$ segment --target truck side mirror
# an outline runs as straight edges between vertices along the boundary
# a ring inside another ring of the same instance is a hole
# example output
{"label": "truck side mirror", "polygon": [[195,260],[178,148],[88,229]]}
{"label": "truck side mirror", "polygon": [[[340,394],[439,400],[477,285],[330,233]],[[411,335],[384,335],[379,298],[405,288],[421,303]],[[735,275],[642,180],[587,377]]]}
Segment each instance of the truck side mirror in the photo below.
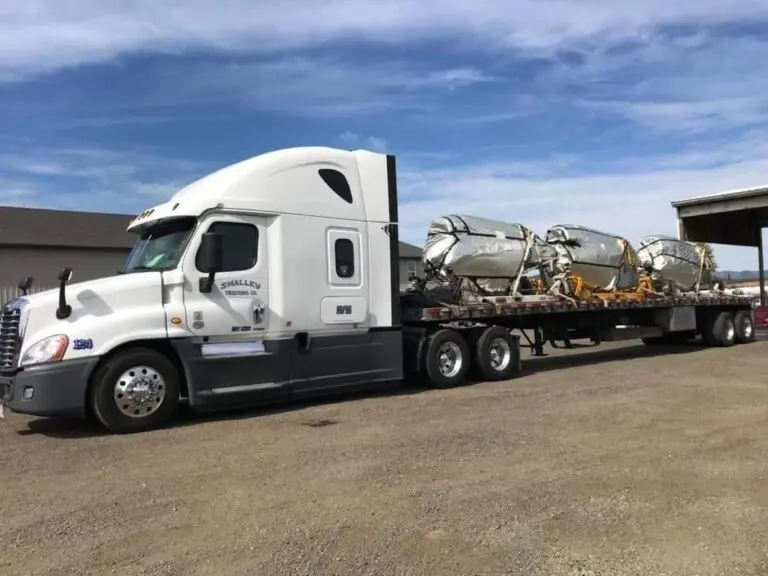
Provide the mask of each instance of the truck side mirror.
{"label": "truck side mirror", "polygon": [[71,279],[72,275],[72,269],[68,267],[64,267],[60,272],[57,278],[59,282],[64,284],[68,283]]}
{"label": "truck side mirror", "polygon": [[68,267],[64,267],[60,272],[58,276],[59,284],[59,303],[56,312],[56,318],[60,320],[68,318],[71,314],[72,310],[71,306],[67,304],[66,295],[66,284],[72,279],[72,269]]}
{"label": "truck side mirror", "polygon": [[22,295],[28,295],[30,289],[33,283],[33,277],[26,277],[20,281],[18,285],[18,289],[19,289]]}
{"label": "truck side mirror", "polygon": [[202,235],[197,265],[202,272],[206,272],[209,275],[200,279],[199,284],[199,290],[203,293],[208,293],[212,290],[215,274],[223,270],[223,236],[217,233],[207,232]]}

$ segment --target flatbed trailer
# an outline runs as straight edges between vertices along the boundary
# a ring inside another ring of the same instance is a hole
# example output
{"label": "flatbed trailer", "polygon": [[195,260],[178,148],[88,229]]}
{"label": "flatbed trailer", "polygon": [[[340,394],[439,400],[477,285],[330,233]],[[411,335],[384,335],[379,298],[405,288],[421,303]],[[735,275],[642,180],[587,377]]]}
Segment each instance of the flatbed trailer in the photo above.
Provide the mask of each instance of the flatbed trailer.
{"label": "flatbed trailer", "polygon": [[[636,292],[596,292],[577,281],[566,295],[530,294],[480,300],[450,287],[429,288],[427,281],[400,292],[399,225],[395,156],[308,146],[274,151],[235,163],[187,185],[165,202],[142,212],[129,225],[137,240],[119,275],[71,284],[72,270],[64,267],[58,276],[58,289],[29,294],[26,281],[18,298],[5,302],[0,313],[0,421],[6,411],[39,416],[92,418],[115,433],[134,432],[163,426],[172,419],[182,399],[197,413],[267,404],[358,389],[380,383],[395,384],[410,376],[440,389],[463,384],[473,365],[485,380],[505,380],[519,374],[521,345],[543,355],[545,342],[558,347],[586,337],[594,342],[640,337],[648,345],[685,342],[699,336],[709,345],[724,346],[754,341],[753,298],[717,294],[689,294],[678,297],[663,296],[639,285]],[[437,292],[448,288],[452,296],[437,300]]]}
{"label": "flatbed trailer", "polygon": [[695,295],[646,297],[618,293],[601,295],[600,299],[581,301],[543,297],[486,299],[482,302],[453,305],[444,304],[422,307],[408,304],[409,295],[403,295],[403,332],[405,373],[411,376],[425,377],[433,387],[446,388],[461,385],[473,364],[484,380],[504,380],[514,377],[521,370],[520,347],[529,347],[535,356],[543,356],[546,342],[555,347],[571,348],[573,340],[588,339],[595,344],[608,341],[639,339],[648,346],[688,344],[699,336],[705,345],[725,347],[756,341],[754,311],[758,301],[752,297],[725,295]]}

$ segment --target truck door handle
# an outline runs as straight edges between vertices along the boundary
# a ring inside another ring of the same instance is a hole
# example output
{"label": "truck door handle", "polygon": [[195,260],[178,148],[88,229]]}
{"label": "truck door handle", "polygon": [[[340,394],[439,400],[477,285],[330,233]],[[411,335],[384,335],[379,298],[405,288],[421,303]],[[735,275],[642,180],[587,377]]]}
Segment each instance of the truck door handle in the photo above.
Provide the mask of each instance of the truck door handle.
{"label": "truck door handle", "polygon": [[256,324],[262,323],[264,317],[265,309],[263,304],[259,303],[254,306],[252,310],[253,319]]}

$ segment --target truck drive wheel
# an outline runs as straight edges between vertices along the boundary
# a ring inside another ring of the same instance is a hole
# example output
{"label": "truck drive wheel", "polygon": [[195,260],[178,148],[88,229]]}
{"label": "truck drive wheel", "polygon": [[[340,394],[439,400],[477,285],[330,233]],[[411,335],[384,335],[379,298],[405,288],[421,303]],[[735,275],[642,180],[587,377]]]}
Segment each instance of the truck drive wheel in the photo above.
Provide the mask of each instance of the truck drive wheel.
{"label": "truck drive wheel", "polygon": [[476,364],[483,379],[489,381],[498,381],[510,379],[513,374],[519,371],[520,358],[518,340],[507,330],[497,325],[486,329],[477,341],[476,346]]}
{"label": "truck drive wheel", "polygon": [[705,343],[710,346],[725,347],[733,346],[736,342],[736,335],[737,331],[733,315],[724,311],[715,314],[710,317],[706,324],[702,335]]}
{"label": "truck drive wheel", "polygon": [[734,321],[736,332],[735,338],[737,343],[747,343],[754,342],[756,338],[753,314],[747,310],[740,310],[734,317]]}
{"label": "truck drive wheel", "polygon": [[130,349],[116,354],[107,360],[94,374],[89,391],[89,403],[93,413],[101,424],[114,433],[126,433],[144,431],[163,426],[172,418],[178,406],[180,390],[180,376],[171,361],[158,352],[148,349]]}
{"label": "truck drive wheel", "polygon": [[430,336],[427,343],[425,364],[426,372],[430,385],[435,388],[444,389],[456,387],[463,383],[467,375],[470,365],[470,353],[468,345],[460,333],[451,329],[441,329]]}

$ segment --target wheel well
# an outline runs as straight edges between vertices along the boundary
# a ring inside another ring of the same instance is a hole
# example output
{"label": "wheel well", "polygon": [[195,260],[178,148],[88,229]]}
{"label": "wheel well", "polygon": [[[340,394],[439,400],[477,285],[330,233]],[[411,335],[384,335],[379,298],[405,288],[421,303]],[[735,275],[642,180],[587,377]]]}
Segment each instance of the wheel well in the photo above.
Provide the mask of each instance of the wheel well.
{"label": "wheel well", "polygon": [[150,339],[133,341],[117,346],[102,357],[89,376],[89,380],[86,392],[86,410],[88,418],[91,419],[92,413],[89,399],[94,377],[105,363],[116,354],[132,349],[140,348],[153,350],[162,354],[171,361],[178,373],[181,387],[181,395],[185,397],[188,393],[185,370],[178,354],[168,340],[154,340]]}

